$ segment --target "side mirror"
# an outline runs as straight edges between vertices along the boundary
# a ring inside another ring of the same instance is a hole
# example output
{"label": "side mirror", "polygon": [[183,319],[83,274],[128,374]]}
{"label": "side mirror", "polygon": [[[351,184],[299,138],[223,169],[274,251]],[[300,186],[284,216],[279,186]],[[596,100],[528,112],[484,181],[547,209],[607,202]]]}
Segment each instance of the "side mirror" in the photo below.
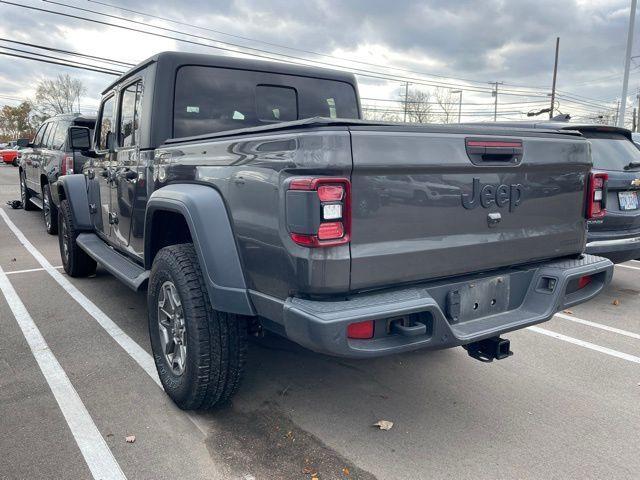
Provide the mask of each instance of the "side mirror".
{"label": "side mirror", "polygon": [[16,142],[16,146],[19,147],[28,147],[30,143],[30,140],[26,138],[21,138],[23,139],[18,139]]}
{"label": "side mirror", "polygon": [[74,126],[68,128],[68,140],[69,146],[72,151],[86,151],[91,149],[90,129],[86,127]]}

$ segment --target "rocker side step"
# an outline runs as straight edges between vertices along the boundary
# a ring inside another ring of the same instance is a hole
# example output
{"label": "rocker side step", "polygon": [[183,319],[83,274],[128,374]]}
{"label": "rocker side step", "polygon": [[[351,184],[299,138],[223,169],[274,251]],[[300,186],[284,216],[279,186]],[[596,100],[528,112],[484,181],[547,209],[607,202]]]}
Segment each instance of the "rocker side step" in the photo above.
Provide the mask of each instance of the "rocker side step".
{"label": "rocker side step", "polygon": [[91,233],[80,233],[76,239],[77,245],[107,270],[130,288],[136,291],[146,282],[149,276],[150,272],[126,257],[109,246],[95,234]]}
{"label": "rocker side step", "polygon": [[43,208],[43,203],[41,199],[36,197],[32,197],[29,199],[30,203],[31,203],[37,207],[42,210]]}

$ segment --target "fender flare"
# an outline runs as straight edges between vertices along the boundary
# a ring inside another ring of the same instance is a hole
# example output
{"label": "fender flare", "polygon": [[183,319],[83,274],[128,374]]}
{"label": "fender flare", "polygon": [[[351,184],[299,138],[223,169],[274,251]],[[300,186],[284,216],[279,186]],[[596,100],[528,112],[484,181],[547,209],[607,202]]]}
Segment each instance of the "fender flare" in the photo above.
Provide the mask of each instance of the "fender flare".
{"label": "fender flare", "polygon": [[58,196],[59,200],[66,199],[70,206],[75,228],[81,231],[93,231],[93,226],[89,209],[89,203],[87,191],[86,177],[82,174],[73,174],[59,177],[57,182]]}
{"label": "fender flare", "polygon": [[171,184],[154,191],[150,196],[146,207],[144,241],[144,261],[146,269],[151,269],[152,258],[150,258],[152,225],[154,213],[158,211],[167,211],[181,214],[188,226],[195,249],[199,259],[205,282],[213,308],[219,311],[244,315],[256,315],[255,311],[250,299],[233,231],[227,210],[221,195],[215,188],[198,184]]}

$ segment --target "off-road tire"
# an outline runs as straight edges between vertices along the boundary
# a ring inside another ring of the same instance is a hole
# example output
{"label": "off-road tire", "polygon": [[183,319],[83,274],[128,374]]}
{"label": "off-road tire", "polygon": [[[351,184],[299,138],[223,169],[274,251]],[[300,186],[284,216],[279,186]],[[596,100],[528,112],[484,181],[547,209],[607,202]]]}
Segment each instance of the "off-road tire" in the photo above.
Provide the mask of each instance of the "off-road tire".
{"label": "off-road tire", "polygon": [[[72,213],[68,200],[62,200],[58,214],[59,245],[63,267],[66,273],[72,277],[85,277],[94,273],[97,265],[95,261],[77,245],[76,239],[79,233],[74,226]],[[65,243],[67,252],[65,255]]]}
{"label": "off-road tire", "polygon": [[19,164],[17,158],[12,161],[12,166],[14,167],[18,167]]}
{"label": "off-road tire", "polygon": [[33,211],[38,209],[34,204],[30,202],[32,195],[29,189],[26,184],[26,176],[23,170],[20,174],[20,179],[21,199],[23,206],[24,211]]}
{"label": "off-road tire", "polygon": [[[148,286],[148,315],[150,336],[153,354],[159,377],[166,392],[182,410],[205,410],[227,403],[238,389],[242,378],[247,356],[247,318],[237,315],[214,310],[211,305],[196,252],[192,244],[180,244],[162,248],[154,259]],[[170,281],[175,287],[180,298],[182,313],[186,330],[186,344],[187,350],[184,370],[180,375],[175,374],[161,347],[158,307],[162,286]]]}
{"label": "off-road tire", "polygon": [[[49,234],[54,235],[58,233],[58,210],[53,202],[50,189],[50,185],[48,183],[43,186],[42,190],[43,208],[43,218],[45,225],[46,230]],[[47,225],[46,209],[48,205],[49,211],[49,222]]]}

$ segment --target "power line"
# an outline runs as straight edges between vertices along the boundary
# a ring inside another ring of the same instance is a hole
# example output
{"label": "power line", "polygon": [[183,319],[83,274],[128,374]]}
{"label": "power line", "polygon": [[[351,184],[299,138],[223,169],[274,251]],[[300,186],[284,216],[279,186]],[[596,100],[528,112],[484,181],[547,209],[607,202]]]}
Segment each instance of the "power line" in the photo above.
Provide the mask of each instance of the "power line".
{"label": "power line", "polygon": [[135,66],[135,64],[107,58],[90,55],[72,51],[35,44],[13,40],[6,38],[0,37],[0,41],[16,44],[49,51],[87,58],[88,59],[97,60],[109,63],[117,64],[123,66],[131,67]]}
{"label": "power line", "polygon": [[[114,73],[96,68],[85,67],[72,64],[37,58],[5,52],[0,52],[0,55],[25,59],[41,62],[45,63],[58,65],[73,68],[85,70],[117,76],[121,74],[117,73]],[[59,60],[64,60],[63,58]]]}
{"label": "power line", "polygon": [[[274,52],[232,44],[213,39],[206,39],[209,41],[229,45],[236,47],[265,53],[269,55],[260,53],[253,54],[224,47],[207,44],[173,36],[122,25],[72,14],[25,5],[21,5],[10,1],[0,0],[1,3],[28,9],[76,19],[127,30],[199,46],[207,47],[239,54],[281,61],[283,60],[270,55],[274,55],[300,60],[305,63],[291,61],[287,63],[309,66],[309,62],[337,68],[336,65]],[[409,80],[414,84],[450,88],[456,88],[483,93],[490,93],[490,89],[472,86],[439,82],[431,82],[417,78],[396,76],[384,73],[352,68],[353,72],[365,77],[402,82]],[[546,93],[540,92],[508,93],[502,90],[500,94],[509,94],[519,96],[546,96]],[[143,25],[153,28],[172,31],[163,27],[154,26],[143,23]],[[207,38],[181,32],[178,34],[203,38]],[[139,23],[125,18],[117,17],[124,21]],[[78,9],[80,7],[69,6],[67,8]],[[106,14],[98,12],[94,14],[106,16]]]}
{"label": "power line", "polygon": [[[42,58],[46,58],[64,61],[72,61],[67,59],[29,51],[6,46],[0,44],[0,48],[7,50],[23,53],[31,55],[35,55]],[[102,68],[102,67],[90,64],[83,63],[81,62],[73,61],[74,64],[80,66],[99,68]],[[107,72],[119,75],[124,72],[103,68],[105,73]]]}

